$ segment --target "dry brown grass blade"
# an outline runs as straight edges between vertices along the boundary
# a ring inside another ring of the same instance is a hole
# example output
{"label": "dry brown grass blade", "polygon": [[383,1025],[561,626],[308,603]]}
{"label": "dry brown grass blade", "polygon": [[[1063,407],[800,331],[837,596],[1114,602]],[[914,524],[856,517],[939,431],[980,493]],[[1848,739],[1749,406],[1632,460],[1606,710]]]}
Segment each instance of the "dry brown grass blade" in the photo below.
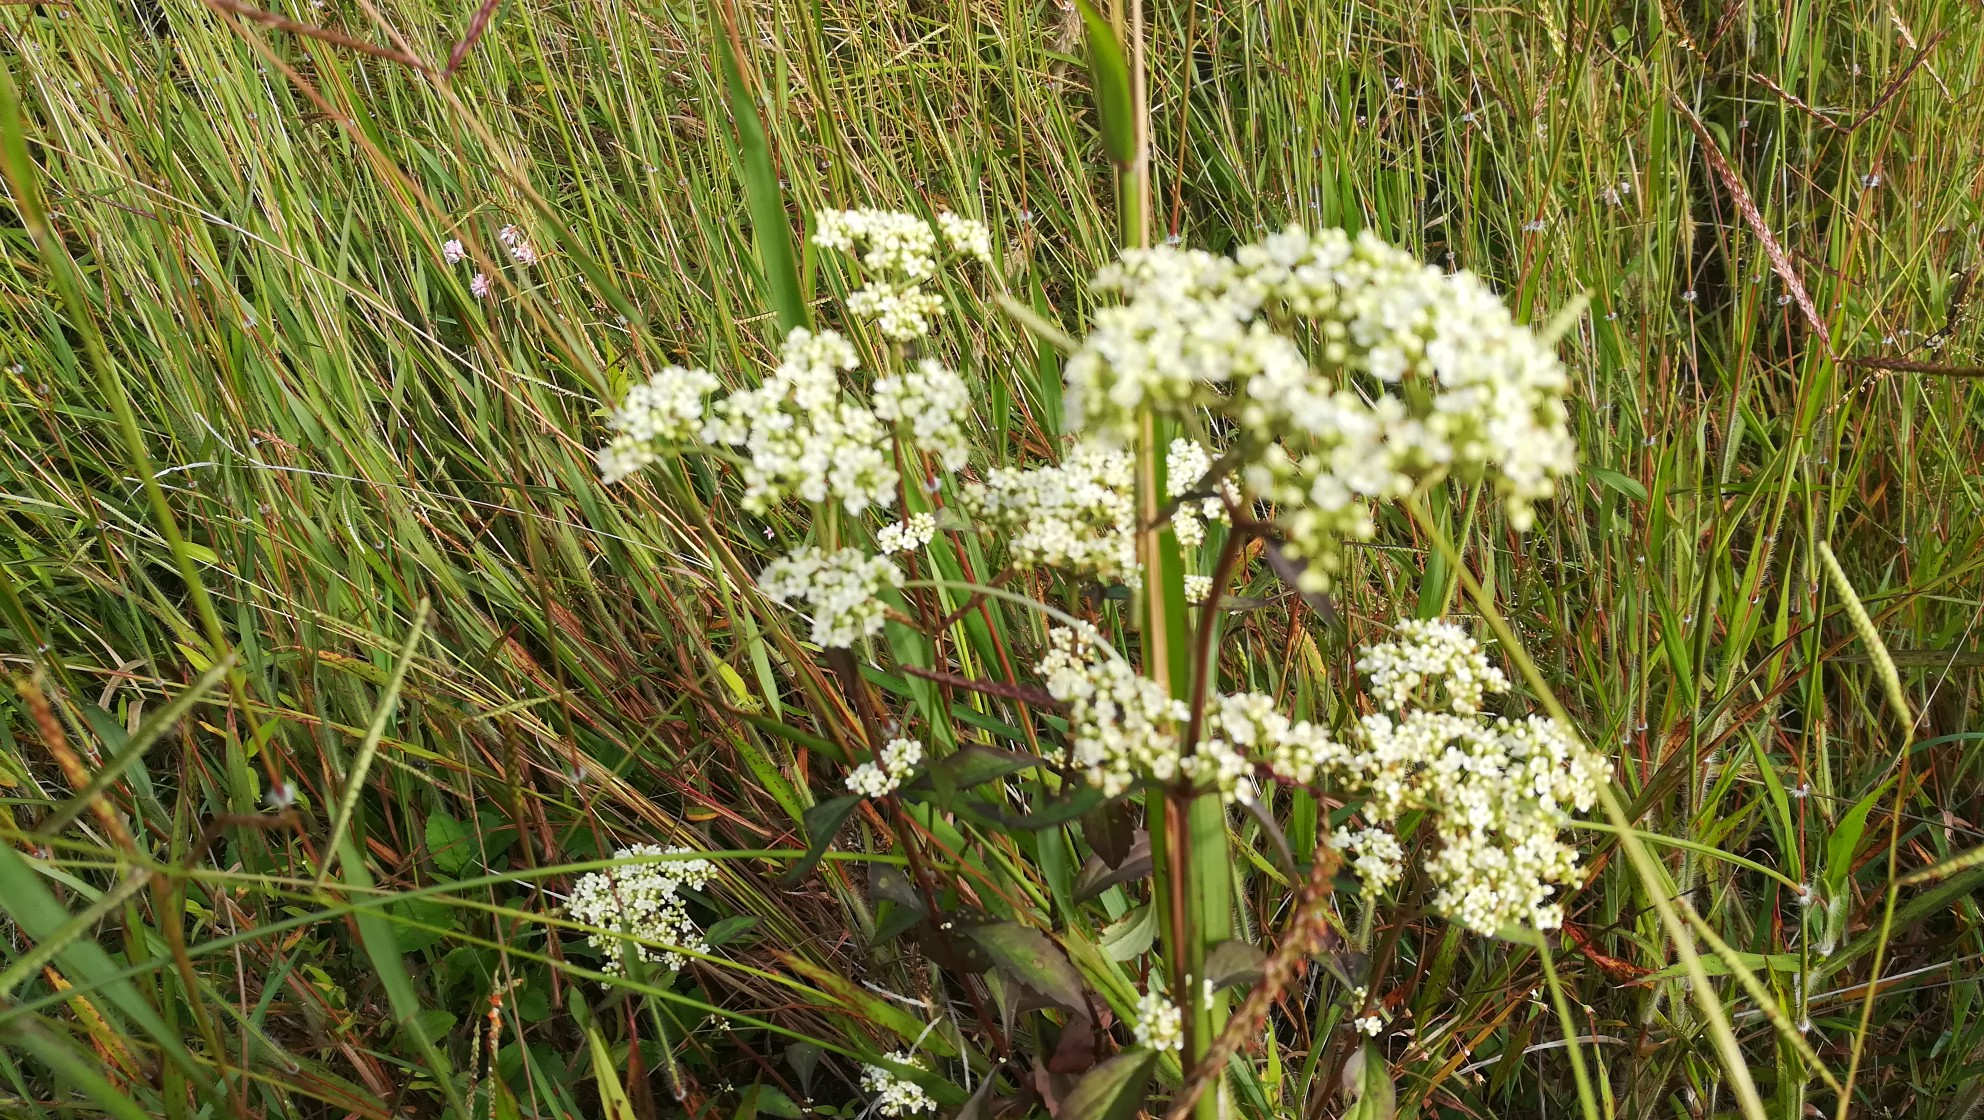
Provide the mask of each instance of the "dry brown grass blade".
{"label": "dry brown grass blade", "polygon": [[1712,135],[1696,113],[1677,95],[1669,94],[1670,103],[1696,133],[1706,160],[1730,192],[1741,214],[1761,243],[1774,270],[1785,283],[1808,323],[1819,338],[1829,356],[1834,352],[1830,332],[1786,253],[1758,209],[1734,167],[1730,164]]}

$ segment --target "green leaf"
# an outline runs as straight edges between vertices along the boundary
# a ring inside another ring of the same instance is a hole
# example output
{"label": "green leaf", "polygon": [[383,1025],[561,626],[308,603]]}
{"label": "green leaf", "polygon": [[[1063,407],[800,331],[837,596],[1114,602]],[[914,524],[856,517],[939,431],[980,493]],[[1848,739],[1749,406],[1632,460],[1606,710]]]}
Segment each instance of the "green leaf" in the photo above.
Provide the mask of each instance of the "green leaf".
{"label": "green leaf", "polygon": [[1640,482],[1618,471],[1593,465],[1585,465],[1581,471],[1595,481],[1627,497],[1640,502],[1645,502],[1648,497],[1646,489]]}
{"label": "green leaf", "polygon": [[1099,933],[1098,941],[1110,959],[1120,962],[1130,961],[1148,951],[1154,942],[1158,931],[1155,908],[1149,904],[1135,909],[1118,921],[1103,928]]}
{"label": "green leaf", "polygon": [[637,1120],[631,1103],[617,1072],[618,1068],[603,1037],[595,1026],[588,1024],[585,1031],[588,1044],[588,1050],[600,1100],[601,1111],[605,1120]]}
{"label": "green leaf", "polygon": [[1218,991],[1233,986],[1258,982],[1262,977],[1267,955],[1256,946],[1236,939],[1219,942],[1207,955],[1203,964],[1203,974],[1212,991]]}
{"label": "green leaf", "polygon": [[1014,813],[982,801],[961,798],[953,807],[956,812],[980,822],[1006,828],[1027,831],[1039,831],[1060,826],[1077,819],[1106,800],[1100,791],[1091,787],[1082,787],[1060,797],[1046,800],[1030,812]]}
{"label": "green leaf", "polygon": [[778,1117],[782,1120],[800,1120],[804,1112],[785,1092],[775,1086],[755,1084],[745,1089],[741,1096],[738,1116],[744,1116],[748,1108],[753,1115]]}
{"label": "green leaf", "polygon": [[41,882],[32,865],[9,844],[0,843],[0,912],[10,916],[21,931],[36,942],[51,941],[61,945],[53,954],[58,966],[79,992],[89,992],[93,1001],[114,1023],[120,1019],[136,1024],[178,1068],[205,1091],[211,1091],[206,1071],[185,1049],[178,1034],[170,1028],[129,979],[118,976],[119,966],[97,942],[79,934],[87,931],[72,926],[70,913]]}
{"label": "green leaf", "polygon": [[1144,878],[1153,872],[1153,858],[1148,833],[1140,831],[1120,866],[1109,867],[1098,854],[1085,861],[1072,886],[1075,901],[1080,902],[1094,898],[1114,886]]}
{"label": "green leaf", "polygon": [[429,856],[437,869],[450,876],[458,877],[476,861],[477,847],[475,832],[471,825],[453,818],[445,812],[437,810],[429,814],[424,829]]}
{"label": "green leaf", "polygon": [[1395,1092],[1383,1054],[1368,1040],[1347,1061],[1342,1075],[1345,1090],[1353,1099],[1353,1103],[1342,1115],[1342,1120],[1392,1120],[1396,1112]]}
{"label": "green leaf", "polygon": [[1086,1073],[1062,1102],[1056,1120],[1131,1120],[1141,1109],[1145,1101],[1147,1088],[1158,1059],[1157,1052],[1140,1048],[1122,1053],[1094,1067]]}
{"label": "green leaf", "polygon": [[1075,0],[1085,25],[1092,96],[1094,100],[1104,149],[1111,161],[1121,166],[1129,166],[1136,158],[1136,129],[1128,64],[1123,46],[1110,23],[1089,0]]}
{"label": "green leaf", "polygon": [[[1767,970],[1775,972],[1796,973],[1804,967],[1801,956],[1795,953],[1761,954],[1744,952],[1736,954],[1738,961],[1753,972]],[[1728,975],[1732,971],[1727,961],[1719,954],[1702,953],[1699,958],[1704,973],[1711,976]],[[1659,970],[1641,979],[1640,983],[1650,983],[1682,977],[1687,974],[1685,965],[1677,964]]]}
{"label": "green leaf", "polygon": [[1863,835],[1868,814],[1888,787],[1884,781],[1843,814],[1831,832],[1826,845],[1826,864],[1822,878],[1826,896],[1831,898],[1844,894],[1854,857]]}
{"label": "green leaf", "polygon": [[704,936],[704,940],[712,949],[735,940],[754,928],[759,924],[759,918],[754,915],[737,915],[720,920],[711,926]]}
{"label": "green leaf", "polygon": [[940,773],[958,788],[964,789],[999,780],[1009,775],[1041,765],[1043,760],[1036,756],[1022,752],[1003,750],[976,744],[969,744],[933,764],[930,770]]}
{"label": "green leaf", "polygon": [[737,54],[734,39],[719,33],[718,56],[724,76],[736,138],[736,155],[751,217],[752,229],[773,309],[777,315],[782,334],[806,325],[809,320],[801,288],[789,223],[766,132],[755,101],[744,77],[745,61]]}
{"label": "green leaf", "polygon": [[804,818],[809,838],[809,847],[805,855],[781,880],[787,887],[796,884],[809,874],[823,857],[827,848],[842,826],[863,800],[859,795],[850,794],[819,803],[806,810]]}
{"label": "green leaf", "polygon": [[1017,922],[1002,922],[968,928],[963,931],[992,958],[995,965],[1042,996],[1072,1010],[1086,1008],[1083,985],[1079,974],[1060,947],[1045,933]]}

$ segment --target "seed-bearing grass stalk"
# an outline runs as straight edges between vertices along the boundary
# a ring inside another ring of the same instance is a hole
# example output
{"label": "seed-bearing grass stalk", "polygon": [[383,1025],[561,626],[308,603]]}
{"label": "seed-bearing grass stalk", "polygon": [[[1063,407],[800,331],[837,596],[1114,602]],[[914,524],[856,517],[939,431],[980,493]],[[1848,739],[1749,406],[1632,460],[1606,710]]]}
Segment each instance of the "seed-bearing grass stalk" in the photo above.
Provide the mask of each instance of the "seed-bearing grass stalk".
{"label": "seed-bearing grass stalk", "polygon": [[1899,750],[1900,766],[1891,808],[1887,860],[1887,891],[1858,1024],[1851,1047],[1844,1087],[1839,1092],[1837,1120],[1847,1119],[1878,992],[1896,908],[1900,825],[1910,776],[1916,720],[1888,650],[1827,541],[1819,540],[1815,547],[1853,625],[1868,647],[1870,658],[1903,731]]}

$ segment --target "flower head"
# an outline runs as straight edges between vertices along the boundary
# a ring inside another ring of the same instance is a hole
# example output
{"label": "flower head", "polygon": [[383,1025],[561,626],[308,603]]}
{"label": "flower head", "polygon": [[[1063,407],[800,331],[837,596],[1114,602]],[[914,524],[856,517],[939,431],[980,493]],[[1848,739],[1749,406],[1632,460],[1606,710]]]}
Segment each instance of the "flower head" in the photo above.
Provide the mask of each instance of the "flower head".
{"label": "flower head", "polygon": [[934,538],[937,528],[936,516],[926,511],[910,515],[906,522],[886,524],[877,532],[877,549],[885,555],[922,549]]}
{"label": "flower head", "polygon": [[1181,1050],[1183,1042],[1183,1017],[1179,1008],[1160,990],[1154,987],[1139,999],[1134,1028],[1137,1044],[1159,1052]]}
{"label": "flower head", "polygon": [[451,264],[458,263],[466,259],[467,254],[463,242],[457,239],[449,239],[442,244],[442,251],[445,262]]}
{"label": "flower head", "polygon": [[1295,227],[1224,257],[1172,247],[1129,251],[1095,277],[1096,288],[1121,294],[1123,303],[1096,312],[1090,333],[1067,365],[1070,418],[1095,438],[1127,444],[1145,408],[1183,419],[1203,408],[1233,424],[1238,471],[1249,497],[1274,504],[1288,553],[1309,563],[1303,581],[1314,589],[1325,585],[1340,562],[1341,542],[1373,535],[1372,504],[1403,497],[1435,471],[1489,481],[1503,498],[1512,524],[1526,529],[1532,508],[1575,463],[1564,402],[1569,377],[1545,343],[1513,320],[1500,300],[1471,273],[1441,273],[1366,232],[1353,239],[1338,229],[1311,233]]}
{"label": "flower head", "polygon": [[477,299],[487,298],[493,290],[493,281],[487,274],[478,272],[471,278],[469,289],[472,296]]}
{"label": "flower head", "polygon": [[566,909],[570,918],[607,932],[589,933],[587,942],[607,955],[607,971],[624,972],[629,947],[639,960],[659,964],[667,970],[679,970],[685,963],[680,952],[640,942],[652,942],[703,953],[709,948],[687,911],[686,901],[677,892],[683,888],[701,890],[715,874],[715,866],[705,859],[656,859],[689,854],[691,849],[640,845],[615,851],[615,859],[646,861],[586,874],[575,883]]}
{"label": "flower head", "polygon": [[885,508],[893,503],[898,475],[889,455],[887,431],[871,410],[848,397],[842,390],[839,374],[858,365],[854,348],[836,332],[794,328],[786,337],[781,365],[756,388],[737,391],[717,403],[701,431],[705,441],[735,445],[746,452],[744,506],[759,514],[790,494],[815,503],[837,498],[850,514],[859,515],[871,505]]}
{"label": "flower head", "polygon": [[[921,1086],[880,1066],[869,1064],[864,1066],[861,1081],[862,1089],[876,1097],[873,1108],[882,1116],[892,1118],[937,1110],[937,1103]],[[922,1064],[910,1052],[897,1051],[887,1054],[888,1060],[901,1065],[922,1068]]]}
{"label": "flower head", "polygon": [[894,792],[922,761],[924,745],[918,740],[899,737],[886,744],[880,753],[879,762],[862,763],[845,780],[850,791],[869,798],[881,797]]}
{"label": "flower head", "polygon": [[1060,465],[1022,470],[995,467],[983,481],[966,487],[965,502],[988,526],[1007,532],[1010,554],[1017,567],[1048,565],[1106,582],[1135,582],[1138,578],[1135,532],[1135,459],[1129,452],[1083,443],[1069,452]]}
{"label": "flower head", "polygon": [[886,557],[866,555],[858,549],[846,548],[829,553],[807,546],[768,564],[758,576],[759,588],[768,596],[782,603],[805,603],[813,614],[812,642],[825,648],[845,648],[882,630],[886,608],[881,596],[882,590],[901,586],[901,574]]}

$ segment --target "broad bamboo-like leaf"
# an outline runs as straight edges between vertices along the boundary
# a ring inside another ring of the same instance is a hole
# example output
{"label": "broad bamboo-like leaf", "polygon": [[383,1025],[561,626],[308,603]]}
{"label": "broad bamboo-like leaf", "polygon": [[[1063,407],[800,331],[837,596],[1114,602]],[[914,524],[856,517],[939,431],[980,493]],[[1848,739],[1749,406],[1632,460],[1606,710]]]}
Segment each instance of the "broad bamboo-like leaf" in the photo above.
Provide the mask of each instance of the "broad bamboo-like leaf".
{"label": "broad bamboo-like leaf", "polygon": [[1392,1120],[1396,1113],[1396,1096],[1384,1055],[1371,1042],[1366,1042],[1347,1060],[1343,1073],[1343,1082],[1346,1093],[1352,1097],[1352,1104],[1343,1114],[1343,1120]]}
{"label": "broad bamboo-like leaf", "polygon": [[1060,947],[1044,932],[1017,922],[1002,922],[968,928],[966,934],[990,956],[998,968],[1049,1000],[1069,1009],[1083,1009],[1086,1003],[1081,977]]}
{"label": "broad bamboo-like leaf", "polygon": [[1148,1086],[1157,1063],[1158,1053],[1142,1048],[1120,1054],[1096,1066],[1087,1072],[1061,1104],[1056,1120],[1131,1120],[1143,1106]]}
{"label": "broad bamboo-like leaf", "polygon": [[805,854],[781,880],[791,886],[803,879],[824,856],[826,850],[841,827],[863,800],[860,795],[849,794],[813,805],[804,815],[810,844]]}
{"label": "broad bamboo-like leaf", "polygon": [[1227,940],[1220,943],[1207,953],[1202,967],[1205,980],[1211,990],[1216,991],[1235,986],[1253,984],[1261,979],[1267,955],[1257,946],[1237,940]]}

